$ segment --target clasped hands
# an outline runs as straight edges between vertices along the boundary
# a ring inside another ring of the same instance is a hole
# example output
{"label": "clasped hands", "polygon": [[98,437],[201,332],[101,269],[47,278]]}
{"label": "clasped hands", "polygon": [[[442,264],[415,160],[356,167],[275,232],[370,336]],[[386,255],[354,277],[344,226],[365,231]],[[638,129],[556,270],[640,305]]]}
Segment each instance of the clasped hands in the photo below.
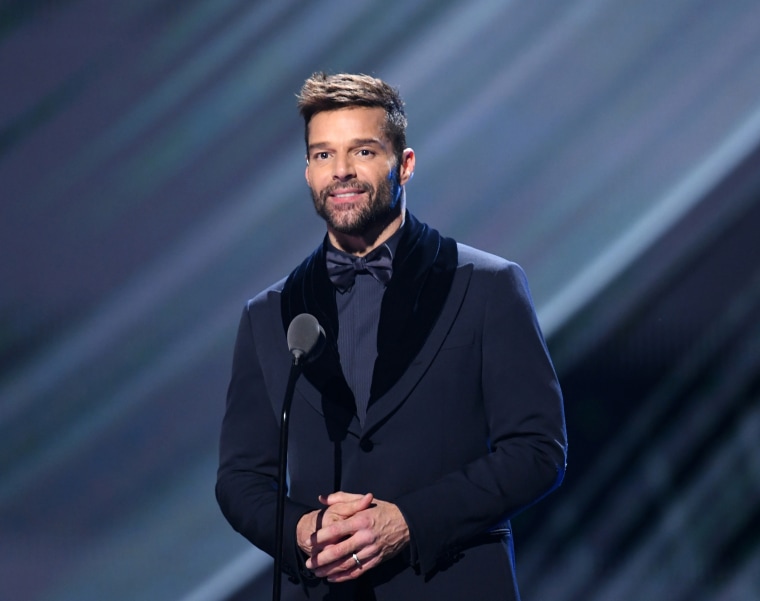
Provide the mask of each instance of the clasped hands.
{"label": "clasped hands", "polygon": [[365,495],[342,492],[336,492],[326,496],[320,496],[319,501],[326,507],[305,514],[298,522],[296,534],[299,547],[307,554],[306,567],[319,577],[335,582],[351,580],[400,552],[409,541],[409,529],[399,509],[395,504],[375,499],[371,493]]}

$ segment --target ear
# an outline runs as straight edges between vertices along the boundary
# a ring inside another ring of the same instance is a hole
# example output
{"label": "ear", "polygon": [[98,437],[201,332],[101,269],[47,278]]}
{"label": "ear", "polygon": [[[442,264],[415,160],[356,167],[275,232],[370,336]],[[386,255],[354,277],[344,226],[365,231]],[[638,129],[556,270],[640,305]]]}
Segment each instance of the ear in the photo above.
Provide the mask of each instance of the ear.
{"label": "ear", "polygon": [[407,147],[402,154],[402,159],[399,171],[399,183],[403,186],[410,180],[414,172],[415,166],[415,153],[413,149]]}
{"label": "ear", "polygon": [[308,157],[307,157],[305,170],[304,174],[307,184],[311,187],[309,176],[309,164]]}

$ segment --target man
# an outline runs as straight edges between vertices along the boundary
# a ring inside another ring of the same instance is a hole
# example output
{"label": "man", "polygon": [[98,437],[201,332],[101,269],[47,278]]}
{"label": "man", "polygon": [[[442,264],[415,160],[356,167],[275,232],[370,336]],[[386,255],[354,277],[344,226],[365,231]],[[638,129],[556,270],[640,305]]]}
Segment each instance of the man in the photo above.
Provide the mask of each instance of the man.
{"label": "man", "polygon": [[337,600],[518,599],[509,518],[559,486],[565,470],[566,439],[561,392],[536,319],[525,277],[518,265],[447,239],[406,211],[405,185],[413,175],[416,157],[405,141],[406,119],[399,94],[383,81],[368,76],[315,74],[304,83],[298,104],[305,121],[307,154],[306,177],[317,213],[326,221],[327,233],[321,245],[288,276],[248,302],[240,322],[221,437],[217,500],[232,526],[268,554],[275,550],[276,482],[280,410],[291,362],[285,335],[291,320],[300,313],[314,314],[326,332],[326,349],[307,366],[296,387],[291,417],[288,465],[290,487],[284,515],[283,569],[291,576],[284,589],[284,598]]}

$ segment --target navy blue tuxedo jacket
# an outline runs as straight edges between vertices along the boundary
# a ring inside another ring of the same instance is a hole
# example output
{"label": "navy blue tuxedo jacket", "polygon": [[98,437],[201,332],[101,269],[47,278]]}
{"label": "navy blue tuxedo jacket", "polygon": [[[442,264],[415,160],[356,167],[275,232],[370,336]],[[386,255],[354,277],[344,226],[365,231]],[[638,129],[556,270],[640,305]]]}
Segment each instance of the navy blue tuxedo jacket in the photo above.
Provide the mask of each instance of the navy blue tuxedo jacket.
{"label": "navy blue tuxedo jacket", "polygon": [[[518,599],[509,518],[559,486],[565,470],[566,440],[562,394],[536,318],[524,273],[516,264],[446,239],[408,213],[394,261],[394,271],[383,298],[378,333],[378,352],[365,424],[359,424],[352,394],[343,376],[337,349],[337,313],[334,290],[326,275],[324,243],[289,276],[248,301],[239,324],[221,439],[216,498],[231,525],[258,547],[273,555],[275,544],[276,484],[280,414],[291,362],[285,332],[292,318],[304,311],[316,316],[326,331],[327,346],[318,359],[307,365],[297,385],[291,413],[288,467],[291,482],[285,515],[284,570],[292,577],[283,590],[283,598],[409,600],[476,598]],[[320,507],[316,496],[338,490],[366,494],[397,504],[408,523],[412,541],[407,551],[366,573],[359,581],[334,586],[308,577],[295,538],[296,523],[304,513]]]}

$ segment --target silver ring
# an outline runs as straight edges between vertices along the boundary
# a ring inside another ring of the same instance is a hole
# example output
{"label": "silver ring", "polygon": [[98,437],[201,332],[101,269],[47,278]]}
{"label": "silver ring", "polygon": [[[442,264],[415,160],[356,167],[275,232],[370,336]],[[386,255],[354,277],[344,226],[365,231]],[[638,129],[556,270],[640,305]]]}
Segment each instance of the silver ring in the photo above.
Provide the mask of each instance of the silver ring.
{"label": "silver ring", "polygon": [[362,564],[358,557],[356,553],[354,553],[353,552],[352,557],[355,562],[357,567],[360,569],[362,568]]}

